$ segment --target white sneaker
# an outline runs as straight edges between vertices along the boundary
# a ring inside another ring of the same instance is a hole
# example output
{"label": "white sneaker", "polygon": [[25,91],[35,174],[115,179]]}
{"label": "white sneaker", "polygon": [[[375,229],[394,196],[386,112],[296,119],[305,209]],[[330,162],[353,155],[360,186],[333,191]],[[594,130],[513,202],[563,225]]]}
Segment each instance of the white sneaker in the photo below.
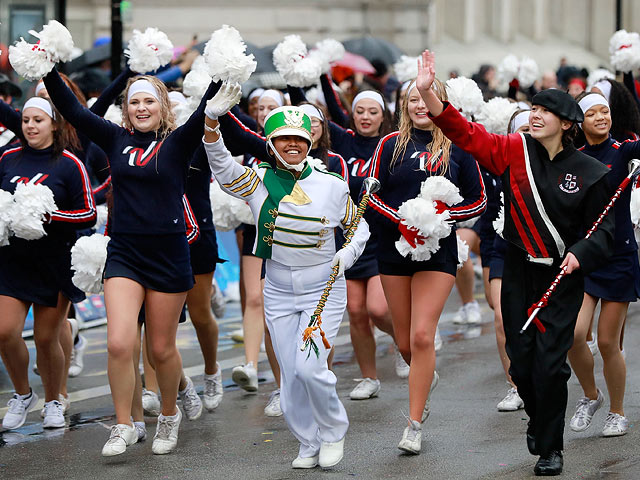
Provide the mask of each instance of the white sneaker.
{"label": "white sneaker", "polygon": [[467,319],[466,310],[464,306],[463,304],[453,316],[451,321],[455,324],[465,324],[467,323]]}
{"label": "white sneaker", "polygon": [[516,387],[511,387],[508,392],[504,399],[497,404],[497,409],[501,412],[512,411],[516,411],[520,409],[524,408],[524,403],[517,391]]}
{"label": "white sneaker", "polygon": [[187,384],[184,390],[178,392],[179,396],[182,401],[182,406],[188,420],[196,420],[201,416],[203,407],[202,402],[196,391],[192,380],[187,375],[186,380]]}
{"label": "white sneaker", "polygon": [[83,359],[84,354],[86,349],[88,345],[88,342],[83,335],[78,335],[78,341],[73,347],[71,355],[71,361],[68,373],[68,377],[76,377],[81,374],[84,366]]}
{"label": "white sneaker", "polygon": [[203,404],[208,411],[211,411],[218,407],[223,397],[223,388],[220,365],[216,363],[217,369],[216,374],[210,375],[205,374],[204,379]]}
{"label": "white sneaker", "polygon": [[127,446],[130,446],[136,443],[138,439],[138,434],[136,429],[133,425],[119,424],[112,426],[109,439],[105,444],[102,450],[102,456],[113,456],[121,454],[125,452]]}
{"label": "white sneaker", "polygon": [[593,335],[593,337],[592,341],[588,341],[586,342],[591,352],[593,357],[596,357],[599,353],[599,348],[597,343],[597,339],[595,335]]}
{"label": "white sneaker", "polygon": [[143,422],[134,422],[134,426],[136,430],[137,434],[137,442],[141,442],[146,440],[147,436],[146,424]]}
{"label": "white sneaker", "polygon": [[[268,403],[264,409],[264,415],[271,417],[277,417],[283,415],[280,404],[280,389],[276,389],[271,393],[270,398]],[[312,468],[310,467],[293,467],[296,468]]]}
{"label": "white sneaker", "polygon": [[615,413],[609,412],[606,418],[604,427],[602,433],[602,435],[606,437],[621,436],[626,434],[628,429],[629,423],[628,419],[621,415]]}
{"label": "white sneaker", "polygon": [[244,341],[244,330],[242,329],[238,329],[233,331],[232,331],[230,335],[232,340],[237,343],[243,343]]}
{"label": "white sneaker", "polygon": [[380,389],[380,381],[377,379],[365,378],[358,383],[358,384],[350,393],[350,398],[353,400],[363,400],[372,398],[377,396]]}
{"label": "white sneaker", "polygon": [[45,403],[44,408],[45,414],[43,422],[43,428],[60,428],[65,426],[64,412],[64,408],[62,404],[57,400],[53,400]]}
{"label": "white sneaker", "polygon": [[152,446],[152,452],[159,455],[163,454],[167,454],[171,452],[176,448],[177,444],[179,426],[182,418],[182,413],[178,408],[178,412],[175,417],[166,417],[159,414],[157,427]]}
{"label": "white sneaker", "polygon": [[[68,410],[70,407],[71,402],[68,396],[66,397],[61,394],[59,394],[59,401],[62,405],[63,409],[63,415],[67,415],[68,414]],[[40,414],[41,418],[45,419],[45,410],[46,404],[41,410]]]}
{"label": "white sneaker", "polygon": [[410,367],[405,361],[398,349],[394,343],[395,359],[395,369],[396,373],[399,378],[408,378],[410,370]]}
{"label": "white sneaker", "polygon": [[440,334],[439,329],[437,325],[434,340],[434,350],[437,352],[441,350],[443,345],[443,341]]}
{"label": "white sneaker", "polygon": [[8,402],[8,410],[3,419],[2,424],[3,428],[7,430],[16,429],[20,427],[25,423],[28,412],[35,407],[38,400],[36,393],[32,391],[30,396],[27,399],[23,398],[16,393],[13,396]]}
{"label": "white sneaker", "polygon": [[473,325],[482,323],[482,316],[480,310],[479,304],[475,300],[464,305],[466,312],[466,323]]}
{"label": "white sneaker", "polygon": [[434,370],[429,392],[427,400],[422,414],[421,423],[424,423],[428,418],[430,414],[430,402],[431,396],[433,392],[437,386],[439,381],[439,374]]}
{"label": "white sneaker", "polygon": [[574,431],[579,432],[586,430],[591,424],[592,418],[595,413],[602,405],[604,398],[602,392],[598,389],[598,395],[596,400],[592,400],[587,397],[583,397],[578,400],[576,407],[576,411],[569,423],[570,428]]}
{"label": "white sneaker", "polygon": [[249,364],[234,367],[232,371],[232,380],[243,389],[248,392],[256,392],[258,389],[258,382],[257,371],[252,362],[247,363]]}
{"label": "white sneaker", "polygon": [[344,438],[337,442],[322,442],[319,454],[318,461],[320,467],[324,468],[328,468],[336,465],[342,460],[344,452]]}
{"label": "white sneaker", "polygon": [[218,285],[214,277],[212,284],[211,307],[216,318],[223,318],[226,310],[226,303],[221,290]]}
{"label": "white sneaker", "polygon": [[154,392],[143,388],[142,397],[142,402],[144,413],[149,416],[159,416],[161,409],[161,404],[158,395]]}
{"label": "white sneaker", "polygon": [[405,429],[401,440],[398,445],[399,449],[412,454],[419,454],[421,450],[421,439],[422,435],[421,428],[421,424],[414,420],[410,420],[410,424]]}
{"label": "white sneaker", "polygon": [[318,465],[319,455],[311,457],[302,457],[298,456],[297,458],[292,461],[292,468],[297,469],[309,469],[314,468]]}

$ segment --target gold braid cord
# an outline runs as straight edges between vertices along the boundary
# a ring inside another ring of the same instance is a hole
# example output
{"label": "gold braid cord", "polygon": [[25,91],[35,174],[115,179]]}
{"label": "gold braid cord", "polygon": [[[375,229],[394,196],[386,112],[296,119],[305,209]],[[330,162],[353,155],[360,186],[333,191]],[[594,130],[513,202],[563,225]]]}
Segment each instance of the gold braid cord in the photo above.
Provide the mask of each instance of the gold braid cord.
{"label": "gold braid cord", "polygon": [[[302,351],[309,350],[307,357],[310,355],[312,350],[319,358],[319,349],[316,343],[314,331],[318,330],[325,348],[330,350],[331,346],[325,334],[321,327],[322,322],[321,315],[328,299],[330,293],[338,275],[339,265],[335,265],[333,268],[316,308],[307,327],[303,333],[303,342]],[[342,248],[346,247],[350,242],[354,234],[363,215],[369,201],[369,194],[364,193],[358,205],[356,214],[345,236],[345,241]]]}

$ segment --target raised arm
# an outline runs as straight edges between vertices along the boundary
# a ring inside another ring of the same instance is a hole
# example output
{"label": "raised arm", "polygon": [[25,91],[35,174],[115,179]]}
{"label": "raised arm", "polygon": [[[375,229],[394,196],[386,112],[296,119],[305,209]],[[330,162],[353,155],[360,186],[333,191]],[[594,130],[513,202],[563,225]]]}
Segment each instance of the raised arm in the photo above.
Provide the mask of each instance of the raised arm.
{"label": "raised arm", "polygon": [[294,106],[298,106],[302,103],[307,101],[304,91],[301,87],[294,87],[287,84],[287,90],[289,94],[291,103]]}
{"label": "raised arm", "polygon": [[633,97],[639,109],[640,109],[640,99],[638,96],[636,88],[635,80],[633,76],[633,72],[630,71],[623,74],[623,82]]}
{"label": "raised arm", "polygon": [[346,128],[349,124],[349,114],[343,107],[337,94],[333,88],[331,79],[329,78],[328,74],[323,74],[320,78],[321,87],[325,98],[326,105],[332,120],[337,124]]}
{"label": "raised arm", "polygon": [[137,74],[131,70],[128,67],[124,70],[108,85],[90,108],[92,112],[101,117],[105,115],[110,105],[115,102],[115,101],[125,88],[127,83],[130,78]]}
{"label": "raised arm", "polygon": [[270,163],[272,162],[267,151],[266,139],[260,135],[255,131],[248,127],[233,114],[230,112],[218,118],[220,126],[220,130],[225,139],[225,143],[233,155],[238,155],[249,154],[262,161]]}

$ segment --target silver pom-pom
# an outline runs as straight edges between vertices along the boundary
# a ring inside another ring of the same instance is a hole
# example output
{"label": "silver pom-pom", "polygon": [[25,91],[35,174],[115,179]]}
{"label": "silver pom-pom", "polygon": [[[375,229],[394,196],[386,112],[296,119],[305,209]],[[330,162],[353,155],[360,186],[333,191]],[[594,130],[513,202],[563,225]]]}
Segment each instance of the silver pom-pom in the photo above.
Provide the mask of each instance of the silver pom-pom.
{"label": "silver pom-pom", "polygon": [[128,48],[124,50],[124,54],[129,58],[128,63],[130,69],[135,72],[141,73],[154,72],[171,61],[173,54],[173,45],[165,33],[153,27],[149,27],[143,32],[136,30],[133,31],[133,35],[128,45]]}
{"label": "silver pom-pom", "polygon": [[214,32],[204,48],[204,56],[209,69],[209,73],[214,81],[224,81],[230,83],[245,83],[258,66],[253,54],[247,55],[245,53],[247,47],[238,31],[233,27],[224,24],[222,27]]}
{"label": "silver pom-pom", "polygon": [[46,220],[46,216],[54,212],[57,208],[52,191],[44,185],[40,184],[31,184],[19,183],[16,188],[14,195],[14,207],[11,213],[11,229],[17,237],[29,240],[36,240],[46,235],[43,224]]}
{"label": "silver pom-pom", "polygon": [[107,245],[111,238],[100,233],[96,233],[90,236],[84,236],[79,238],[71,250],[71,269],[75,272],[72,278],[74,285],[81,290],[88,293],[98,294],[102,292],[103,288],[103,284],[102,279],[107,256]]}
{"label": "silver pom-pom", "polygon": [[273,52],[273,61],[274,65],[287,84],[296,87],[305,87],[316,84],[322,72],[322,65],[317,55],[308,55],[307,48],[298,35],[288,35],[276,47]]}
{"label": "silver pom-pom", "polygon": [[482,108],[484,101],[482,93],[476,82],[463,76],[447,80],[445,86],[448,98],[452,106],[458,110],[469,120]]}
{"label": "silver pom-pom", "polygon": [[502,97],[494,97],[484,104],[482,108],[477,114],[475,118],[477,122],[483,124],[485,128],[488,132],[502,135],[506,135],[510,118],[518,108],[517,103],[511,102],[506,98]]}
{"label": "silver pom-pom", "polygon": [[418,73],[418,61],[420,57],[414,57],[403,55],[400,58],[393,66],[394,72],[395,70],[397,80],[402,83],[412,80],[416,78]]}

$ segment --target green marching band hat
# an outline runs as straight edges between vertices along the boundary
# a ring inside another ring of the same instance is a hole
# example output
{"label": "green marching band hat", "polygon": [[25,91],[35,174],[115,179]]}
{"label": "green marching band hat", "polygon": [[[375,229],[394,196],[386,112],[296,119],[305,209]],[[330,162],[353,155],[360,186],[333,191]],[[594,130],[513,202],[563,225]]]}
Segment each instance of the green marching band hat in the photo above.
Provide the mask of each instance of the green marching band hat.
{"label": "green marching band hat", "polygon": [[288,135],[292,135],[301,137],[308,141],[310,146],[312,144],[311,127],[311,120],[300,107],[292,106],[285,106],[274,109],[270,112],[265,120],[264,131],[268,141],[276,137]]}

